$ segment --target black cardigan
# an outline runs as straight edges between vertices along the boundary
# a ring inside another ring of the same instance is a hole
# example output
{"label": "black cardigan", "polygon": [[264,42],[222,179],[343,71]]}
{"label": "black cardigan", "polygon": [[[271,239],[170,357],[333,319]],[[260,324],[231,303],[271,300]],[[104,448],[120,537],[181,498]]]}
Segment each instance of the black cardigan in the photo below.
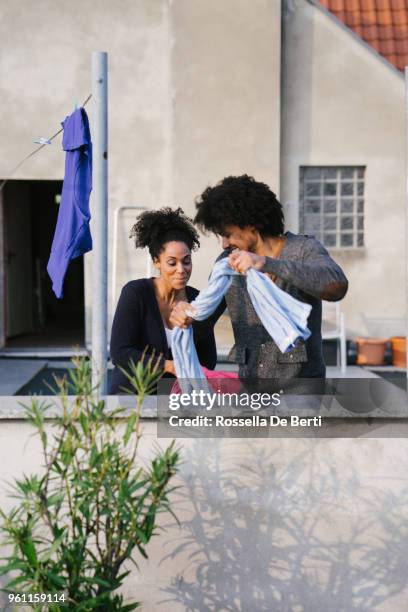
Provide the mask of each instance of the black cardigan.
{"label": "black cardigan", "polygon": [[[142,354],[146,346],[145,362],[150,358],[154,349],[156,356],[162,353],[161,362],[163,367],[165,359],[172,359],[171,351],[167,344],[167,340],[164,327],[155,292],[152,277],[131,281],[123,287],[116,310],[112,327],[110,350],[111,360],[115,366],[109,392],[116,395],[125,393],[124,388],[130,389],[129,381],[119,367],[127,369],[131,359],[135,364],[142,359]],[[214,369],[217,361],[216,347],[212,320],[200,322],[193,322],[193,332],[195,345],[200,363],[210,369]],[[186,293],[189,303],[200,293],[194,287],[186,286]]]}

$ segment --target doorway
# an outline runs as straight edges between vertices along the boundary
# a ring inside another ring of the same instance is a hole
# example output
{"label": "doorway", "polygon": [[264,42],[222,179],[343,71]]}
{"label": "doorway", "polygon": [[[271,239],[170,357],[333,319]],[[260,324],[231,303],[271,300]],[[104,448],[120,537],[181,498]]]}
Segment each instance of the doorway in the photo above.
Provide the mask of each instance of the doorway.
{"label": "doorway", "polygon": [[62,181],[24,180],[9,180],[3,191],[2,229],[3,243],[3,329],[4,349],[29,352],[34,350],[71,349],[75,353],[75,348],[84,346],[84,268],[82,256],[75,259],[70,263],[64,282],[64,295],[62,299],[57,299],[52,290],[52,284],[46,269],[57,219],[62,188]]}

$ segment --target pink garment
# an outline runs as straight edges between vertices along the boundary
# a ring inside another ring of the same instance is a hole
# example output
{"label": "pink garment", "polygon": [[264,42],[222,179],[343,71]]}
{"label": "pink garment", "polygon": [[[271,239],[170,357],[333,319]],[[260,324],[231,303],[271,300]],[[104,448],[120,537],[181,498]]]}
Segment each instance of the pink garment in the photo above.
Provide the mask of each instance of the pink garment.
{"label": "pink garment", "polygon": [[[215,392],[228,393],[239,393],[241,386],[241,384],[237,373],[231,372],[210,370],[202,366],[203,371],[210,385]],[[178,381],[176,380],[171,390],[171,394],[181,394],[182,392]]]}

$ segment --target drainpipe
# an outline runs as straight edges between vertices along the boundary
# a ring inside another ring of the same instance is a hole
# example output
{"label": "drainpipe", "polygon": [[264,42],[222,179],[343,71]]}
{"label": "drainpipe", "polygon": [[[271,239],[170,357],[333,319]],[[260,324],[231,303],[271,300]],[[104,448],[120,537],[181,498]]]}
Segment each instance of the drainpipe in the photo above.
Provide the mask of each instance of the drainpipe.
{"label": "drainpipe", "polygon": [[93,290],[92,317],[92,385],[98,395],[107,395],[107,329],[108,325],[107,306],[108,240],[108,225],[107,221],[108,209],[108,78],[108,56],[106,52],[92,52],[92,91],[94,111],[93,156],[93,202],[94,206],[93,215],[94,222],[93,237],[93,276],[92,280]]}

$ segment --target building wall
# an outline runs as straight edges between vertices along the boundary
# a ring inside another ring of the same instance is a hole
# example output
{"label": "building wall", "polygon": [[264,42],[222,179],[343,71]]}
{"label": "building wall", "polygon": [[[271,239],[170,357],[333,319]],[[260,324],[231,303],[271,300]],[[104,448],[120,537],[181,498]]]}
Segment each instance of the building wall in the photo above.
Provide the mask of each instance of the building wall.
{"label": "building wall", "polygon": [[[1,45],[0,92],[6,121],[1,123],[0,177],[6,177],[10,168],[34,147],[32,141],[40,136],[48,136],[57,131],[60,121],[73,110],[74,104],[83,102],[91,91],[91,53],[96,50],[108,51],[109,55],[109,226],[112,230],[113,210],[118,206],[127,203],[150,206],[166,200],[168,166],[168,124],[169,60],[168,3],[162,0],[122,0],[114,4],[106,0],[82,3],[78,0],[65,4],[41,0],[34,6],[31,2],[24,0],[18,3],[3,2],[0,27]],[[15,178],[46,179],[63,178],[64,159],[58,139],[22,166]],[[120,251],[125,275],[133,265],[133,273],[145,272],[143,256]],[[90,328],[91,292],[91,255],[86,255],[86,297],[88,332]],[[132,219],[127,219],[126,229],[119,235],[119,243],[126,241]],[[92,102],[87,107],[92,127]]]}
{"label": "building wall", "polygon": [[[246,173],[266,182],[275,190],[279,190],[280,104],[280,0],[246,0],[202,1],[178,0],[172,3],[172,78],[173,122],[172,126],[173,156],[173,202],[181,204],[192,216],[195,210],[194,199],[209,185],[214,184],[225,176]],[[191,280],[199,287],[206,283],[213,261],[220,251],[216,238],[203,238],[201,250],[195,255],[196,269]]]}
{"label": "building wall", "polygon": [[[406,439],[386,439],[401,434],[401,425],[389,422],[378,427],[378,439],[301,439],[268,438],[244,439],[178,439],[182,463],[173,484],[181,487],[171,494],[171,506],[180,521],[179,526],[167,512],[158,514],[158,523],[162,528],[146,547],[149,558],[145,559],[135,552],[139,571],[129,564],[130,574],[123,587],[124,597],[143,602],[145,612],[174,612],[214,610],[308,610],[375,610],[379,612],[399,612],[408,608],[406,545],[407,541],[407,485],[408,445]],[[17,501],[6,497],[13,481],[24,475],[43,474],[40,441],[26,421],[14,420],[0,422],[0,479],[8,484],[0,489],[0,507],[7,512]],[[156,422],[144,421],[138,464],[146,468],[158,445],[165,447],[170,441],[156,438]],[[331,427],[332,436],[351,435],[345,424]],[[352,424],[354,435],[365,435],[368,426]],[[6,594],[0,594],[1,610],[8,611]],[[7,550],[2,544],[0,556],[5,557]],[[46,433],[52,433],[49,422]]]}
{"label": "building wall", "polygon": [[[28,0],[2,3],[0,90],[5,120],[0,126],[0,178],[6,177],[11,168],[32,148],[34,138],[51,135],[77,102],[83,101],[91,90],[90,53],[97,49],[109,52],[110,131],[109,205],[110,251],[109,289],[112,281],[113,210],[124,205],[151,207],[180,204],[192,216],[195,196],[225,175],[248,172],[280,191],[290,229],[298,230],[299,165],[366,165],[365,248],[362,252],[333,253],[350,278],[350,291],[343,304],[347,316],[349,335],[366,332],[360,314],[373,317],[402,317],[405,309],[403,255],[405,251],[404,212],[404,128],[403,79],[333,19],[305,0],[289,3],[290,11],[285,13],[281,163],[279,157],[280,125],[280,1],[246,0],[205,1],[125,0],[113,4],[103,0],[57,6],[49,0],[40,0],[34,9]],[[128,279],[146,275],[146,255],[134,251],[128,237],[136,212],[128,209],[118,216],[118,261],[115,287],[109,303],[116,301],[120,288]],[[29,161],[15,174],[15,178],[38,179],[62,179],[63,159],[59,138]],[[192,284],[203,286],[219,249],[216,238],[203,237],[201,250],[196,254]],[[91,254],[86,256],[86,300],[89,341],[92,273]],[[92,124],[92,103],[87,106]]]}
{"label": "building wall", "polygon": [[284,21],[282,120],[281,197],[286,209],[288,227],[296,231],[298,227],[299,167],[303,165],[366,165],[365,204],[365,249],[359,252],[333,252],[333,256],[343,267],[350,281],[349,291],[343,303],[349,336],[368,333],[361,316],[402,318],[405,311],[405,214],[404,83],[401,75],[331,17],[305,0],[287,3]]}
{"label": "building wall", "polygon": [[[112,276],[112,249],[114,210],[123,205],[154,207],[181,204],[190,215],[194,213],[193,199],[208,185],[229,174],[248,172],[279,189],[280,0],[259,0],[249,3],[244,0],[199,0],[195,2],[184,0],[123,0],[113,3],[103,0],[63,4],[41,0],[34,5],[27,0],[17,2],[3,1],[0,28],[0,92],[5,120],[0,126],[0,178],[7,177],[10,170],[32,148],[34,139],[56,133],[60,123],[91,91],[91,54],[95,49],[109,52],[109,169],[110,289]],[[125,209],[118,218],[118,266],[114,302],[124,282],[146,274],[146,255],[133,250],[128,237],[136,212]],[[58,139],[27,162],[15,175],[16,179],[62,179],[64,160]],[[191,282],[200,287],[206,282],[212,263],[219,251],[217,240],[208,238],[195,258],[196,269]],[[92,254],[85,256],[86,297],[88,342],[90,329]],[[92,102],[87,107],[92,127]]]}

